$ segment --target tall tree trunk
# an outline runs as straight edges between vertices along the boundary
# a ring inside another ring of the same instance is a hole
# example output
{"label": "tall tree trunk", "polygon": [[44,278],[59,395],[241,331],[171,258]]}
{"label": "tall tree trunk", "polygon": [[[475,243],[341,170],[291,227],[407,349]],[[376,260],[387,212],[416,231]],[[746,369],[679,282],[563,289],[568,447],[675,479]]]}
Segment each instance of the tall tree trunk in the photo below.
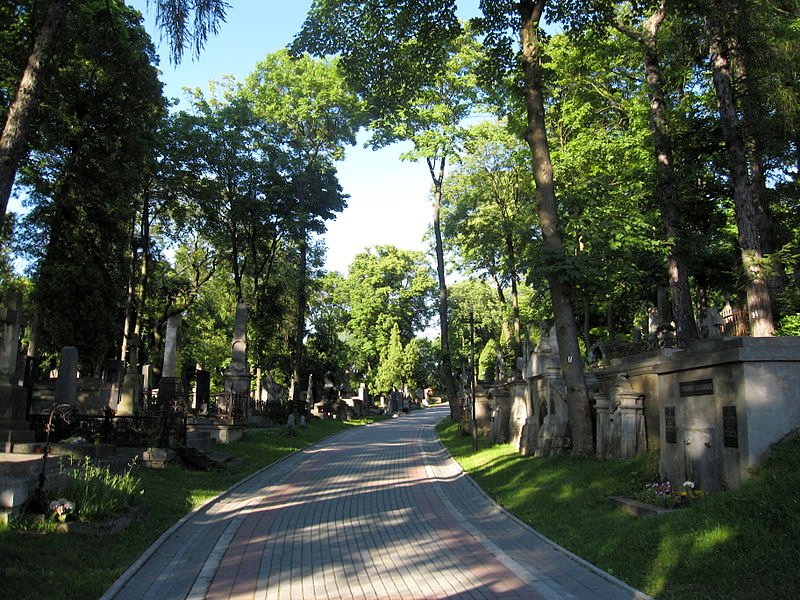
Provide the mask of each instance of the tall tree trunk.
{"label": "tall tree trunk", "polygon": [[70,0],[51,0],[45,19],[37,33],[35,42],[24,71],[14,100],[9,108],[6,120],[0,140],[0,230],[4,221],[19,162],[24,152],[30,122],[40,94],[45,66],[52,56],[58,32],[70,7]]}
{"label": "tall tree trunk", "polygon": [[441,374],[444,381],[445,389],[452,416],[456,421],[460,421],[461,415],[460,404],[453,374],[451,352],[449,338],[449,327],[447,295],[444,256],[440,221],[442,190],[446,158],[442,156],[438,161],[438,171],[436,167],[436,159],[428,157],[427,162],[434,186],[434,212],[433,219],[439,291],[440,344],[442,357]]}
{"label": "tall tree trunk", "polygon": [[301,238],[298,272],[297,307],[295,330],[293,379],[295,381],[294,392],[295,397],[292,399],[295,403],[299,403],[300,397],[304,358],[305,316],[307,299],[306,294],[307,264],[307,234],[304,226],[300,234]]}
{"label": "tall tree trunk", "polygon": [[666,17],[665,1],[661,0],[643,26],[641,33],[630,29],[622,24],[617,24],[617,29],[641,44],[644,50],[644,62],[646,82],[648,87],[650,126],[653,137],[653,146],[656,169],[657,191],[661,212],[662,225],[669,247],[667,259],[667,270],[673,316],[678,338],[682,340],[692,340],[700,337],[693,311],[683,237],[679,222],[679,199],[674,168],[672,139],[670,134],[667,101],[664,92],[657,40],[658,32]]}
{"label": "tall tree trunk", "polygon": [[[521,344],[521,323],[518,286],[518,276],[516,266],[516,255],[513,241],[513,237],[510,231],[506,231],[505,236],[505,241],[508,260],[508,266],[509,276],[511,283],[511,294],[512,306],[513,340],[514,357],[521,356],[522,351]],[[510,228],[511,224],[506,221],[506,228]]]}
{"label": "tall tree trunk", "polygon": [[[769,256],[777,250],[775,240],[772,214],[766,182],[761,139],[756,134],[757,129],[754,124],[758,121],[761,110],[759,91],[750,83],[748,65],[752,53],[745,50],[737,39],[731,42],[735,50],[734,73],[741,91],[741,106],[743,117],[742,134],[749,167],[751,192],[757,212],[757,223],[762,253]],[[767,276],[767,284],[773,301],[785,290],[785,267],[779,259],[771,260],[771,268]]]}
{"label": "tall tree trunk", "polygon": [[[141,341],[141,322],[139,318],[144,300],[144,290],[146,289],[149,272],[150,224],[150,206],[149,189],[143,192],[142,210],[140,218],[139,236],[133,236],[132,245],[131,270],[126,308],[126,316],[120,353],[120,360],[124,361],[127,353],[129,341],[134,333]],[[141,259],[137,261],[138,250],[142,252]]]}
{"label": "tall tree trunk", "polygon": [[[522,50],[522,65],[524,73],[524,93],[527,112],[527,123],[526,140],[531,148],[533,173],[537,192],[537,209],[546,253],[552,261],[564,261],[564,250],[557,210],[552,168],[546,131],[543,86],[540,59],[539,23],[545,6],[545,0],[522,0],[517,6],[521,16],[520,39]],[[581,456],[593,455],[594,443],[588,394],[584,376],[584,365],[578,342],[578,335],[571,298],[571,285],[550,265],[547,276],[556,323],[556,331],[560,354],[560,363],[566,386],[566,401],[573,440],[573,454]]]}
{"label": "tall tree trunk", "polygon": [[[496,273],[492,273],[492,277],[494,281],[498,295],[498,299],[501,305],[505,307],[506,303],[506,297],[501,283]],[[511,339],[512,335],[511,328],[508,320],[504,318],[502,321],[502,335],[504,339]]]}
{"label": "tall tree trunk", "polygon": [[645,68],[650,97],[650,124],[653,135],[658,193],[661,207],[662,225],[669,244],[668,263],[668,277],[673,315],[676,327],[676,334],[680,340],[693,340],[699,337],[692,306],[682,231],[679,225],[679,201],[675,175],[672,145],[657,44],[658,31],[666,15],[663,0],[644,25]]}
{"label": "tall tree trunk", "polygon": [[706,28],[709,38],[713,83],[716,94],[722,129],[729,159],[740,250],[746,285],[747,306],[752,337],[766,337],[774,334],[774,325],[756,218],[757,212],[751,191],[745,149],[731,81],[731,70],[719,15],[705,17]]}

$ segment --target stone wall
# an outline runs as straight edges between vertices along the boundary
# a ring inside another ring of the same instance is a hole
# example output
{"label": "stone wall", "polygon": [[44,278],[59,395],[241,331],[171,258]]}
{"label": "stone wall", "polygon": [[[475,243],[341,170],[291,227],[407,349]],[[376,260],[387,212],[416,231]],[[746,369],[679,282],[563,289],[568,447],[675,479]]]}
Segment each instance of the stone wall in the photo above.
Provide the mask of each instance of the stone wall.
{"label": "stone wall", "polygon": [[659,403],[662,411],[661,442],[661,474],[672,481],[692,480],[702,489],[736,488],[747,476],[749,468],[757,464],[773,443],[800,427],[800,338],[727,338],[702,343],[694,350],[683,353],[655,366],[658,382]]}

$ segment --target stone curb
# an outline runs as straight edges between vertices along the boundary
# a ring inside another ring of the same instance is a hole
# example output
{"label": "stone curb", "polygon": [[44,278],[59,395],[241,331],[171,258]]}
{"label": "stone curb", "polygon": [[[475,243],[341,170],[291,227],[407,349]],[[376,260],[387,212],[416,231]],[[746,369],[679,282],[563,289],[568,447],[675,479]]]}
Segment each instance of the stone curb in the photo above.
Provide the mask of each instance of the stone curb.
{"label": "stone curb", "polygon": [[437,434],[437,440],[449,458],[469,483],[473,486],[497,509],[519,525],[568,558],[579,565],[613,584],[631,593],[631,597],[637,600],[655,600],[652,597],[640,591],[623,581],[570,551],[539,532],[506,509],[498,503],[482,489],[452,456],[446,446],[442,443]]}
{"label": "stone curb", "polygon": [[265,466],[234,484],[223,492],[211,498],[199,506],[187,513],[165,531],[142,553],[137,560],[128,567],[98,600],[111,600],[117,595],[159,548],[177,529],[194,516],[214,503],[230,495],[238,488],[268,470],[300,453],[338,436],[348,433],[349,429],[333,434],[323,439],[292,452]]}

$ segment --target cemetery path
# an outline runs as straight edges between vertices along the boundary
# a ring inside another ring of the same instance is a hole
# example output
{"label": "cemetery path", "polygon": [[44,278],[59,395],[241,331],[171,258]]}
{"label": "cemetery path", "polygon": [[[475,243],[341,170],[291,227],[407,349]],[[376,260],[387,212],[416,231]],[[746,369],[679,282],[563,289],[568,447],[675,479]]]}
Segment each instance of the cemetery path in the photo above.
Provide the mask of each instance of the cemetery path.
{"label": "cemetery path", "polygon": [[262,470],[187,517],[163,535],[104,595],[102,600],[231,598],[240,599],[476,599],[480,598],[559,599],[628,599],[648,597],[560,548],[504,511],[482,492],[449,456],[438,440],[433,426],[447,414],[447,407],[435,407],[338,434]]}

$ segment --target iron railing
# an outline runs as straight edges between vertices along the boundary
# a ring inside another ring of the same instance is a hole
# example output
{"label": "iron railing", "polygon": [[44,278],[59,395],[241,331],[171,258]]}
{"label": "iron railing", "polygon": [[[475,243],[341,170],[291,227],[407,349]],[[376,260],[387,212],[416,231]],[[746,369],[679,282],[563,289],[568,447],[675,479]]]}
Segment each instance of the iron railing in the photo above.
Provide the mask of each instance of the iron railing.
{"label": "iron railing", "polygon": [[[53,417],[50,442],[57,442],[73,438],[82,438],[88,442],[111,443],[121,446],[139,447],[164,446],[174,447],[186,444],[187,418],[185,414],[116,416],[110,413],[105,415],[85,415],[63,411]],[[47,426],[49,414],[31,415],[30,426],[34,430],[36,442],[46,442]]]}

